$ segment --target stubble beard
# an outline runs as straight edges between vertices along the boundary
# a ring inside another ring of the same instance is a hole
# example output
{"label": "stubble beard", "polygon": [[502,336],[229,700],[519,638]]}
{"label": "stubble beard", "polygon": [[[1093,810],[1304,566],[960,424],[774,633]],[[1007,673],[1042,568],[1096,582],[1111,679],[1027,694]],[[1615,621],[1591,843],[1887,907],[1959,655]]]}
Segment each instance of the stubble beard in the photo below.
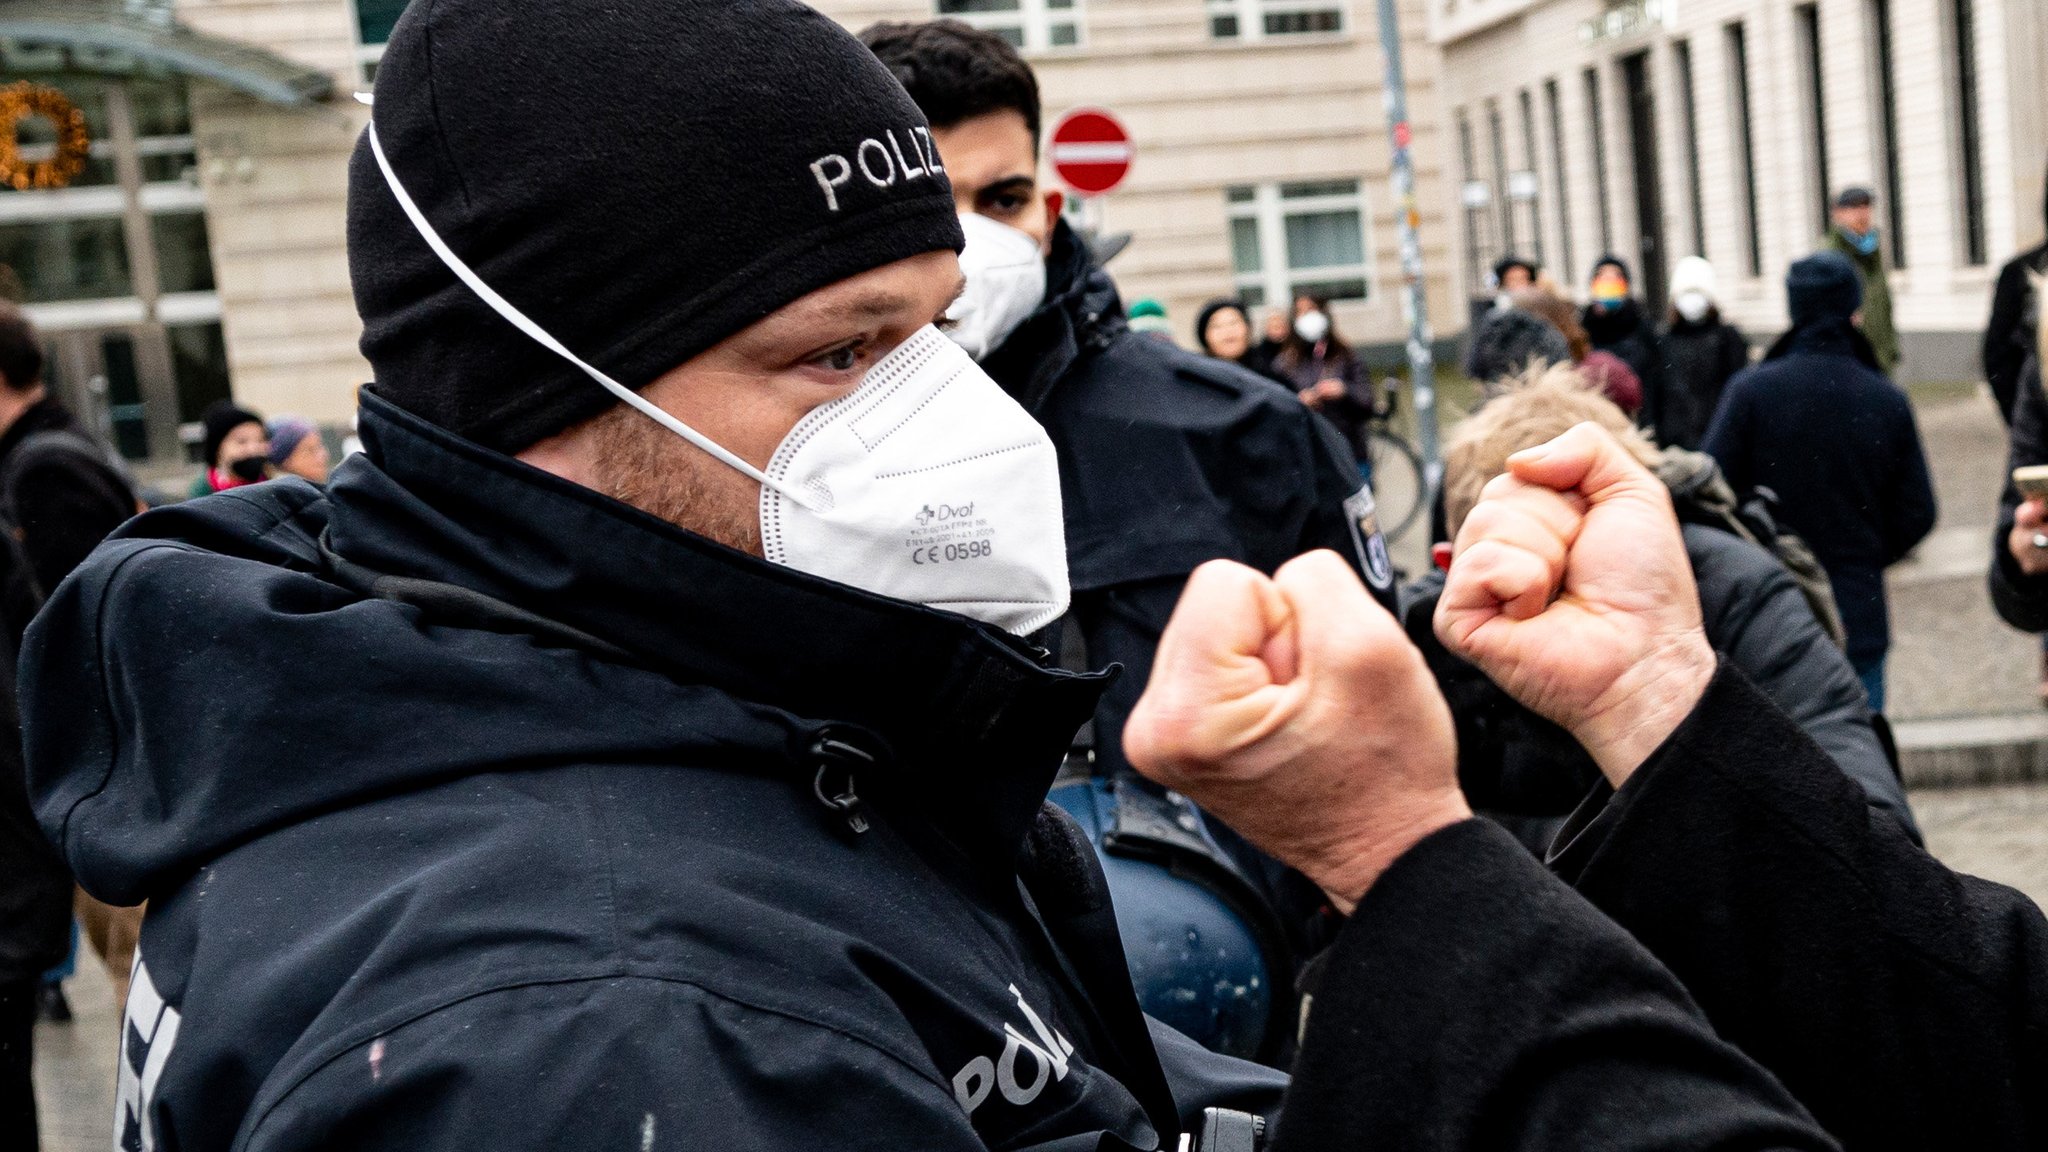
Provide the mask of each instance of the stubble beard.
{"label": "stubble beard", "polygon": [[595,488],[601,493],[700,536],[757,557],[762,555],[759,521],[759,486],[754,482],[629,406],[621,405],[594,419],[591,430],[598,461],[594,471]]}

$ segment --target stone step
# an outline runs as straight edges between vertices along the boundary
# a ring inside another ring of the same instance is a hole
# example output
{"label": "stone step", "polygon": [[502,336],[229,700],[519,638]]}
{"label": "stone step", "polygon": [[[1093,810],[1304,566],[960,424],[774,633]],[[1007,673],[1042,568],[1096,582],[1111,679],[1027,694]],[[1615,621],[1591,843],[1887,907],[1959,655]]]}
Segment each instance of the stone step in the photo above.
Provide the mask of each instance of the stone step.
{"label": "stone step", "polygon": [[1900,721],[1893,724],[1907,788],[1966,787],[1999,784],[2048,781],[2048,708],[2040,712]]}

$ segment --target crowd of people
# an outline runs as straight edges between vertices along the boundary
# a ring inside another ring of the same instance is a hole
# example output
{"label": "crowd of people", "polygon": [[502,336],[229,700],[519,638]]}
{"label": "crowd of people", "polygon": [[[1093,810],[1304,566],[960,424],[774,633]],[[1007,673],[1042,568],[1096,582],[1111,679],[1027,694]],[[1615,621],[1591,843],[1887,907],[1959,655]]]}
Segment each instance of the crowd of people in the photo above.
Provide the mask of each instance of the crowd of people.
{"label": "crowd of people", "polygon": [[[1661,319],[1643,307],[1627,262],[1603,256],[1576,306],[1532,260],[1506,258],[1465,362],[1479,401],[1448,441],[1429,572],[1396,573],[1379,527],[1366,444],[1391,403],[1318,295],[1261,314],[1230,298],[1203,307],[1184,350],[1157,300],[1129,305],[1040,175],[1041,99],[1031,67],[1002,36],[951,20],[877,24],[856,37],[795,0],[598,9],[443,0],[410,8],[391,36],[350,173],[350,263],[373,380],[360,394],[360,450],[333,469],[319,429],[223,403],[206,412],[192,499],[150,511],[118,458],[46,391],[33,327],[0,310],[0,634],[10,702],[0,770],[25,782],[0,807],[0,1144],[35,1148],[29,1029],[77,920],[124,989],[117,1145],[144,1150],[539,1147],[1323,1149],[2037,1148],[2048,1127],[2048,919],[2019,892],[1950,872],[1923,850],[1882,714],[1888,623],[1881,575],[1930,531],[1935,501],[1898,358],[1869,193],[1844,191],[1828,238],[1785,277],[1790,329],[1759,356],[1721,314],[1712,266],[1679,261]],[[1993,597],[2016,626],[2048,631],[2048,502],[2012,491],[1995,546]],[[2048,462],[2037,308],[2000,289],[2014,462]],[[1193,903],[1242,923],[1254,954],[1226,973],[1174,917]],[[502,110],[573,81],[588,97],[529,119]]]}

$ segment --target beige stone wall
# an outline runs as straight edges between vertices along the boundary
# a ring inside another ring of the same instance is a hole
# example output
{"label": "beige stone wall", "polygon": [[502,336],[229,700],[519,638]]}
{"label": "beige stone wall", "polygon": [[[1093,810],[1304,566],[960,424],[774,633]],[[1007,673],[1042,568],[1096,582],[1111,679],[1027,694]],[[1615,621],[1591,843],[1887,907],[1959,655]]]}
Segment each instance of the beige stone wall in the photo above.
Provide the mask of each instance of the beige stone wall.
{"label": "beige stone wall", "polygon": [[[1803,110],[1808,105],[1791,0],[1684,0],[1672,25],[1623,39],[1585,42],[1580,25],[1606,9],[1602,0],[1433,0],[1433,26],[1442,42],[1445,107],[1480,107],[1555,78],[1562,84],[1575,286],[1587,273],[1598,230],[1583,69],[1596,66],[1604,88],[1610,207],[1619,249],[1636,251],[1632,172],[1619,59],[1648,49],[1657,93],[1665,233],[1671,258],[1691,253],[1693,228],[1673,44],[1683,39],[1692,47],[1706,244],[1738,322],[1757,334],[1781,329],[1786,319],[1781,284],[1786,265],[1810,251],[1824,226]],[[1966,259],[1953,71],[1953,40],[1944,0],[1891,0],[1906,266],[1891,276],[1900,327],[1928,338],[1921,346],[1954,349],[1983,323],[1995,270],[2009,255],[2041,239],[2041,169],[2048,152],[2048,121],[2035,91],[2047,53],[2048,17],[2033,0],[1977,0],[1977,61],[1988,261],[1972,267]],[[1867,0],[1819,0],[1830,182],[1884,188],[1875,57]],[[1763,275],[1748,276],[1726,26],[1738,20],[1747,28]],[[1559,226],[1553,203],[1546,206],[1546,245],[1556,245]],[[1544,155],[1538,165],[1547,194],[1556,178]],[[1538,120],[1546,154],[1549,127]]]}
{"label": "beige stone wall", "polygon": [[[1209,40],[1206,10],[1197,0],[1083,0],[1084,45],[1029,54],[1040,79],[1048,125],[1064,111],[1081,105],[1109,107],[1127,124],[1139,148],[1131,179],[1102,206],[1105,229],[1132,232],[1135,241],[1111,268],[1127,302],[1151,296],[1164,302],[1183,342],[1191,344],[1193,316],[1205,300],[1234,292],[1225,191],[1227,185],[1324,178],[1358,178],[1365,196],[1372,298],[1337,310],[1341,329],[1357,343],[1399,343],[1408,331],[1398,300],[1402,285],[1396,217],[1389,177],[1391,146],[1383,103],[1383,70],[1374,0],[1351,0],[1345,35],[1245,44]],[[1438,331],[1456,331],[1464,321],[1451,274],[1450,193],[1441,161],[1449,148],[1437,96],[1436,51],[1426,42],[1427,9],[1422,0],[1401,0],[1404,30],[1431,316]],[[856,31],[879,19],[926,19],[934,6],[871,0],[819,0],[819,7]]]}
{"label": "beige stone wall", "polygon": [[236,398],[267,414],[292,412],[330,423],[346,423],[355,408],[355,389],[369,379],[369,367],[356,350],[360,326],[350,292],[345,251],[346,165],[368,111],[346,97],[359,84],[349,0],[178,0],[178,19],[204,32],[258,45],[334,75],[340,99],[316,109],[289,112],[207,86],[193,86],[193,118],[228,355]]}

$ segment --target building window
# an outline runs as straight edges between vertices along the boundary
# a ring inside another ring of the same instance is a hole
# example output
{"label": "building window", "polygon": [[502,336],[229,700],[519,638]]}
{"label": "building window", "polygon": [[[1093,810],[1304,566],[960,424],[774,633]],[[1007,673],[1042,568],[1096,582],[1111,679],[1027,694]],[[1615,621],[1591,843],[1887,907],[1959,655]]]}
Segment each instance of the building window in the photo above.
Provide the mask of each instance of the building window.
{"label": "building window", "polygon": [[1499,219],[1504,255],[1516,255],[1518,247],[1513,198],[1509,186],[1509,171],[1501,112],[1497,101],[1489,100],[1486,106],[1493,177],[1494,207]]}
{"label": "building window", "polygon": [[1461,165],[1461,200],[1463,207],[1468,286],[1473,293],[1479,294],[1486,286],[1486,273],[1499,255],[1494,242],[1494,219],[1490,210],[1493,197],[1490,185],[1478,176],[1476,154],[1470,117],[1463,108],[1455,114]]}
{"label": "building window", "polygon": [[1249,306],[1280,305],[1303,294],[1338,300],[1364,300],[1370,296],[1370,265],[1364,199],[1359,180],[1348,179],[1237,186],[1226,189],[1235,279],[1240,296]]}
{"label": "building window", "polygon": [[1583,76],[1587,99],[1587,112],[1593,160],[1594,190],[1598,212],[1599,234],[1602,254],[1613,251],[1613,227],[1608,195],[1608,162],[1606,146],[1602,92],[1598,69],[1588,67]]}
{"label": "building window", "polygon": [[408,0],[352,0],[354,10],[359,60],[362,64],[365,82],[373,80],[377,63],[381,58],[394,27],[406,7]]}
{"label": "building window", "polygon": [[1897,115],[1897,98],[1889,0],[1868,0],[1867,23],[1871,31],[1871,68],[1876,79],[1877,121],[1879,126],[1888,248],[1892,268],[1906,267],[1904,212]]}
{"label": "building window", "polygon": [[1683,138],[1687,167],[1687,190],[1691,223],[1692,250],[1694,255],[1706,256],[1706,243],[1695,82],[1690,41],[1680,40],[1673,45],[1683,124]]}
{"label": "building window", "polygon": [[1545,81],[1545,99],[1550,138],[1551,158],[1560,244],[1560,259],[1567,270],[1575,266],[1571,225],[1568,174],[1565,149],[1564,125],[1560,85],[1555,78]]}
{"label": "building window", "polygon": [[1736,200],[1742,211],[1741,229],[1746,241],[1744,249],[1748,274],[1756,278],[1763,274],[1759,200],[1755,177],[1756,173],[1750,80],[1745,27],[1738,21],[1725,27],[1728,80],[1731,97],[1731,122],[1736,162],[1733,166]]}
{"label": "building window", "polygon": [[1340,0],[1207,0],[1210,36],[1215,39],[1233,39],[1250,42],[1267,38],[1342,33],[1346,27],[1346,5]]}
{"label": "building window", "polygon": [[1032,51],[1079,46],[1081,39],[1080,0],[937,0],[936,11],[939,16],[957,19],[974,26],[994,32],[1021,50]]}
{"label": "building window", "polygon": [[1534,259],[1539,264],[1543,263],[1544,251],[1540,195],[1539,152],[1533,96],[1527,88],[1518,93],[1525,170],[1515,175],[1516,186],[1510,189],[1518,201],[1526,205],[1528,230]]}
{"label": "building window", "polygon": [[1817,193],[1820,220],[1813,234],[1825,233],[1828,228],[1834,192],[1830,173],[1825,96],[1825,78],[1818,3],[1807,3],[1793,9],[1801,72],[1804,123],[1807,134],[1810,176]]}
{"label": "building window", "polygon": [[1973,0],[1952,0],[1951,13],[1954,54],[1953,78],[1956,90],[1954,102],[1956,138],[1960,153],[1957,169],[1960,180],[1961,218],[1965,254],[1968,265],[1977,266],[1987,263],[1988,249],[1984,211],[1984,183],[1979,125],[1978,71],[1976,64],[1976,28]]}

